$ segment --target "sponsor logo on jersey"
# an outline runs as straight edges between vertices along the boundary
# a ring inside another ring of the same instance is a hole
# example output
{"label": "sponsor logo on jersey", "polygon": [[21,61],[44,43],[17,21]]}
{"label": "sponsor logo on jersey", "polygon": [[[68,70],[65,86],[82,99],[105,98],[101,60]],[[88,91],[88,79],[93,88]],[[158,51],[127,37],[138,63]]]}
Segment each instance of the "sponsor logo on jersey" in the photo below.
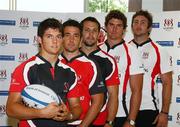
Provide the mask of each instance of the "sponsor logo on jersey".
{"label": "sponsor logo on jersey", "polygon": [[144,59],[148,59],[149,55],[149,52],[143,52],[142,58]]}
{"label": "sponsor logo on jersey", "polygon": [[152,28],[160,28],[160,23],[153,23],[152,26]]}
{"label": "sponsor logo on jersey", "polygon": [[6,106],[3,104],[4,105],[0,105],[0,117],[4,116],[6,113]]}
{"label": "sponsor logo on jersey", "polygon": [[116,56],[115,54],[114,59],[115,59],[118,64],[120,60],[120,56]]}
{"label": "sponsor logo on jersey", "polygon": [[162,46],[174,46],[174,41],[157,41],[155,42]]}
{"label": "sponsor logo on jersey", "polygon": [[173,24],[174,26],[173,19],[171,18],[168,18],[164,19],[163,29],[167,31],[169,31],[173,29]]}
{"label": "sponsor logo on jersey", "polygon": [[0,20],[0,25],[4,25],[15,26],[16,22],[15,20]]}
{"label": "sponsor logo on jersey", "polygon": [[23,62],[27,60],[28,59],[28,55],[29,54],[25,53],[20,52],[19,55],[18,60],[19,58],[19,62]]}
{"label": "sponsor logo on jersey", "polygon": [[5,81],[3,80],[7,79],[7,73],[6,69],[1,69],[0,72],[0,81]]}
{"label": "sponsor logo on jersey", "polygon": [[3,46],[7,45],[8,43],[8,38],[7,34],[0,34],[0,45]]}
{"label": "sponsor logo on jersey", "polygon": [[23,29],[27,29],[29,26],[29,18],[25,17],[21,17],[19,20],[19,27]]}
{"label": "sponsor logo on jersey", "polygon": [[27,38],[12,38],[12,43],[27,44],[29,44],[29,39]]}
{"label": "sponsor logo on jersey", "polygon": [[0,60],[3,61],[14,61],[15,60],[15,56],[7,55],[0,55]]}

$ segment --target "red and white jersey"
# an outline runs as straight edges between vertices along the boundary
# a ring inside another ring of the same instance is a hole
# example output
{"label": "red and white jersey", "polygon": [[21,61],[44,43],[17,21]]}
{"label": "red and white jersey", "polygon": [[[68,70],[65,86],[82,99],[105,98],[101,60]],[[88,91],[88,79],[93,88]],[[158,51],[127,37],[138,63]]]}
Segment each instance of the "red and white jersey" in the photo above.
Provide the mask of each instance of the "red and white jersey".
{"label": "red and white jersey", "polygon": [[143,69],[141,59],[140,59],[138,54],[137,51],[133,51],[136,50],[136,49],[129,45],[125,43],[124,39],[123,41],[119,43],[111,48],[107,42],[107,41],[102,45],[99,47],[106,52],[107,52],[112,56],[114,57],[117,63],[118,68],[118,72],[120,81],[119,92],[119,106],[118,111],[116,116],[119,117],[124,117],[128,115],[129,109],[130,100],[131,92],[129,84],[130,75],[132,75],[139,74],[144,72]]}
{"label": "red and white jersey", "polygon": [[158,90],[157,86],[155,82],[158,75],[161,74],[167,73],[172,71],[172,67],[170,59],[170,57],[166,51],[161,47],[153,42],[151,41],[153,40],[149,39],[147,41],[139,45],[133,39],[129,44],[136,48],[139,52],[143,63],[144,69],[144,74],[143,83],[142,100],[140,110],[155,110],[159,109],[158,99],[158,95],[157,90]]}

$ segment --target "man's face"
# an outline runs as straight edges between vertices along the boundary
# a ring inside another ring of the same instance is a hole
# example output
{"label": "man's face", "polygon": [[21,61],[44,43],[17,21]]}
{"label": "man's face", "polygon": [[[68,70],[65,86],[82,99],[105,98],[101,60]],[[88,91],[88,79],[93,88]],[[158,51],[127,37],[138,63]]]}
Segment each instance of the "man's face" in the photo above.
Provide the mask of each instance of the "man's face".
{"label": "man's face", "polygon": [[58,55],[62,44],[62,34],[63,33],[59,32],[59,29],[55,29],[49,28],[44,32],[44,34],[42,38],[38,37],[40,45],[41,45],[41,48],[42,52],[45,52],[52,55]]}
{"label": "man's face", "polygon": [[66,26],[64,29],[63,45],[65,51],[73,53],[74,52],[78,50],[79,49],[79,45],[81,40],[80,32],[79,28],[72,26]]}
{"label": "man's face", "polygon": [[148,28],[148,19],[146,17],[142,16],[138,16],[134,18],[132,25],[132,31],[135,37],[136,36],[141,36],[148,35],[149,31],[150,33],[151,28]]}
{"label": "man's face", "polygon": [[99,31],[98,26],[95,22],[89,21],[85,21],[83,24],[83,30],[82,35],[83,41],[82,42],[87,46],[91,47],[97,44],[98,39],[99,35]]}
{"label": "man's face", "polygon": [[110,19],[106,27],[107,35],[108,38],[112,40],[118,40],[122,38],[123,34],[125,31],[123,28],[123,24],[122,20],[113,18],[111,19]]}

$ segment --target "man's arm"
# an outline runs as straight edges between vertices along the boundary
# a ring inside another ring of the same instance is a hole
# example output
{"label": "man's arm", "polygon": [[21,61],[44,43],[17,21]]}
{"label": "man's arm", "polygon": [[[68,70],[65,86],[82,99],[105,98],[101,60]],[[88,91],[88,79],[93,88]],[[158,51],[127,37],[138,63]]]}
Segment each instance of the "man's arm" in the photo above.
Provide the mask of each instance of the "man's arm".
{"label": "man's arm", "polygon": [[91,106],[90,106],[88,111],[85,117],[81,123],[80,126],[83,127],[88,127],[93,121],[96,117],[100,111],[102,107],[104,100],[104,93],[98,93],[100,94],[91,95]]}
{"label": "man's arm", "polygon": [[107,88],[109,97],[108,95],[108,101],[107,105],[108,113],[107,121],[113,121],[116,116],[117,111],[118,107],[118,95],[119,85],[115,85],[111,86],[108,86]]}
{"label": "man's arm", "polygon": [[154,122],[155,124],[157,121],[157,126],[164,126],[166,127],[168,123],[168,116],[171,99],[172,93],[172,72],[167,72],[169,73],[162,74],[160,75],[162,82],[162,107],[161,111]]}
{"label": "man's arm", "polygon": [[42,118],[52,118],[58,115],[59,115],[59,106],[57,104],[53,103],[50,104],[46,107],[42,109],[36,109],[27,107],[22,103],[21,94],[18,92],[10,92],[8,98],[6,106],[6,111],[8,116],[13,117],[19,119],[25,119]]}
{"label": "man's arm", "polygon": [[[131,75],[130,78],[130,86],[132,94],[131,93],[130,104],[130,108],[129,112],[128,119],[136,121],[135,120],[137,115],[140,107],[142,96],[142,92],[143,78],[143,74],[138,74],[134,75]],[[127,122],[126,121],[124,127],[127,126],[129,126],[129,123]]]}

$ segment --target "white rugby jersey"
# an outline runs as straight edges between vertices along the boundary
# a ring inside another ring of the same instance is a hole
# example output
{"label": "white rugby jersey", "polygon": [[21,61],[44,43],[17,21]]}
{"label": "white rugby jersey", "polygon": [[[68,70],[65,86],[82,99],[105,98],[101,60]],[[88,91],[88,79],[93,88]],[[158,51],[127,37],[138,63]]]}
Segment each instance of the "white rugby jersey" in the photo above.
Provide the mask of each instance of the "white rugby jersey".
{"label": "white rugby jersey", "polygon": [[139,57],[138,52],[133,50],[136,50],[136,48],[133,48],[133,46],[126,44],[124,40],[123,41],[119,43],[111,48],[107,42],[107,40],[104,44],[100,46],[101,49],[107,52],[112,56],[114,57],[117,63],[119,76],[120,81],[119,92],[119,106],[118,111],[116,116],[119,117],[124,117],[128,115],[129,109],[130,100],[131,92],[129,84],[129,76],[132,75],[137,74],[144,73],[141,60]]}
{"label": "white rugby jersey", "polygon": [[140,110],[147,110],[152,109],[150,110],[155,110],[159,109],[158,96],[158,87],[155,82],[158,75],[161,74],[167,73],[172,71],[172,67],[170,59],[170,57],[167,52],[158,45],[151,41],[153,40],[149,39],[147,41],[139,45],[133,40],[129,43],[131,45],[137,49],[138,49],[139,52],[143,63],[144,69],[143,87],[142,96],[142,100]]}

